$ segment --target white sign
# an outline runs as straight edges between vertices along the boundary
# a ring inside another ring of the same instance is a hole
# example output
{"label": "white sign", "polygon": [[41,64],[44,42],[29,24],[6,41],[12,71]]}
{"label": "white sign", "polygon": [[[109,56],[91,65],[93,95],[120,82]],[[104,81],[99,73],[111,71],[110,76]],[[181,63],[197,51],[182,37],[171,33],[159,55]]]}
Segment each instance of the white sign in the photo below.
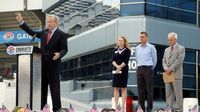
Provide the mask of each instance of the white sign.
{"label": "white sign", "polygon": [[136,71],[137,66],[136,61],[135,59],[130,59],[128,64],[129,66],[129,72],[131,72],[135,73]]}
{"label": "white sign", "polygon": [[33,50],[33,46],[9,46],[7,49],[7,53],[10,55],[23,54],[32,54]]}
{"label": "white sign", "polygon": [[131,52],[131,54],[130,59],[128,64],[129,68],[129,73],[136,73],[137,63],[136,62],[135,49],[137,45],[138,44],[132,44],[130,48]]}

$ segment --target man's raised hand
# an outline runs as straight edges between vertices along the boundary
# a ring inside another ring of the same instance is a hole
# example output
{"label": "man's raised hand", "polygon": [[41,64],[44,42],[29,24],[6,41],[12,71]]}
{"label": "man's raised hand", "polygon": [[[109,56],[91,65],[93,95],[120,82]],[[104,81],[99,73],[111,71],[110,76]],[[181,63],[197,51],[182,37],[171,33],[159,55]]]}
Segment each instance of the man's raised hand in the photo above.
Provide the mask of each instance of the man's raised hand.
{"label": "man's raised hand", "polygon": [[20,12],[17,12],[16,15],[16,20],[20,23],[24,21],[22,16]]}

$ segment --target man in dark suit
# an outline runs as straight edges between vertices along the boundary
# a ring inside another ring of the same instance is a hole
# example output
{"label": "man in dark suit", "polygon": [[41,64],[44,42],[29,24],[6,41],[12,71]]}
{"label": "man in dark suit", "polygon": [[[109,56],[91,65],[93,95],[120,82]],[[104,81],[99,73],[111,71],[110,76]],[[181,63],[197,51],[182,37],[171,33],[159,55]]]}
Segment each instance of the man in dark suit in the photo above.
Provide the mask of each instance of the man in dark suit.
{"label": "man in dark suit", "polygon": [[47,29],[39,32],[34,31],[27,26],[23,19],[23,18],[19,12],[17,13],[16,14],[16,18],[19,23],[20,23],[20,26],[25,32],[34,37],[37,37],[41,39],[41,47],[42,51],[46,53],[45,55],[42,55],[42,97],[41,102],[42,100],[41,108],[45,106],[47,103],[48,83],[50,87],[51,97],[52,97],[53,109],[54,112],[58,111],[61,107],[60,90],[60,79],[59,75],[60,71],[59,71],[61,59],[67,52],[68,50],[67,43],[67,39],[68,35],[60,30],[58,27],[58,19],[57,17],[53,15],[49,15],[47,18]]}

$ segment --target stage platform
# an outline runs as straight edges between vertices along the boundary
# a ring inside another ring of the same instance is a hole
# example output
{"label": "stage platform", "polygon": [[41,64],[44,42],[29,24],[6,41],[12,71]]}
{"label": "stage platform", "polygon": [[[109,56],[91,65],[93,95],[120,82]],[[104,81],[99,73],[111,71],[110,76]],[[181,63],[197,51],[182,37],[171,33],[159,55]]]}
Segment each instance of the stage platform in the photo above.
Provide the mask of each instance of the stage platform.
{"label": "stage platform", "polygon": [[[66,84],[62,82],[61,83],[61,95],[62,107],[65,108],[69,108],[69,106],[71,103],[76,112],[89,112],[92,107],[94,103],[95,103],[99,112],[104,108],[111,108],[112,106],[111,98],[109,99],[93,100],[95,101],[86,102],[79,100],[72,99],[64,94],[63,93],[63,89],[66,88]],[[12,81],[8,81],[4,80],[4,82],[0,82],[1,83],[0,86],[1,86],[0,89],[4,89],[5,90],[0,90],[2,92],[0,93],[4,101],[0,100],[1,101],[0,104],[4,104],[9,110],[10,112],[15,106],[16,98],[15,93],[16,95],[16,84]],[[165,107],[166,105],[164,101],[154,101],[154,110],[158,108]],[[51,109],[52,107],[50,95],[50,93],[48,96],[48,103]],[[133,107],[135,108],[138,102],[137,101],[133,101]],[[77,91],[72,91],[75,92],[77,95],[77,92],[81,92],[81,90],[75,90]],[[84,97],[83,95],[82,97]]]}

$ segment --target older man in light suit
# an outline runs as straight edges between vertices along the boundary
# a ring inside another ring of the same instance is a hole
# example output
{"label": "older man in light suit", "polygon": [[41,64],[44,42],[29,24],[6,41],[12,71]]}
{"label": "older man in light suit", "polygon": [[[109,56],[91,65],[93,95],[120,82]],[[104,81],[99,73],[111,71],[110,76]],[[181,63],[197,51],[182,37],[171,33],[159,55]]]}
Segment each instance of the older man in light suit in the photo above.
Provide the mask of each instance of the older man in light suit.
{"label": "older man in light suit", "polygon": [[169,106],[173,106],[174,100],[176,97],[176,103],[175,112],[182,112],[183,104],[182,84],[183,74],[183,63],[185,55],[185,48],[177,43],[176,41],[177,39],[177,34],[174,32],[172,32],[168,34],[168,40],[170,47],[166,48],[164,54],[162,62],[163,68],[166,74],[170,75],[173,71],[174,72],[175,80],[176,81],[172,82],[165,83],[166,101]]}

